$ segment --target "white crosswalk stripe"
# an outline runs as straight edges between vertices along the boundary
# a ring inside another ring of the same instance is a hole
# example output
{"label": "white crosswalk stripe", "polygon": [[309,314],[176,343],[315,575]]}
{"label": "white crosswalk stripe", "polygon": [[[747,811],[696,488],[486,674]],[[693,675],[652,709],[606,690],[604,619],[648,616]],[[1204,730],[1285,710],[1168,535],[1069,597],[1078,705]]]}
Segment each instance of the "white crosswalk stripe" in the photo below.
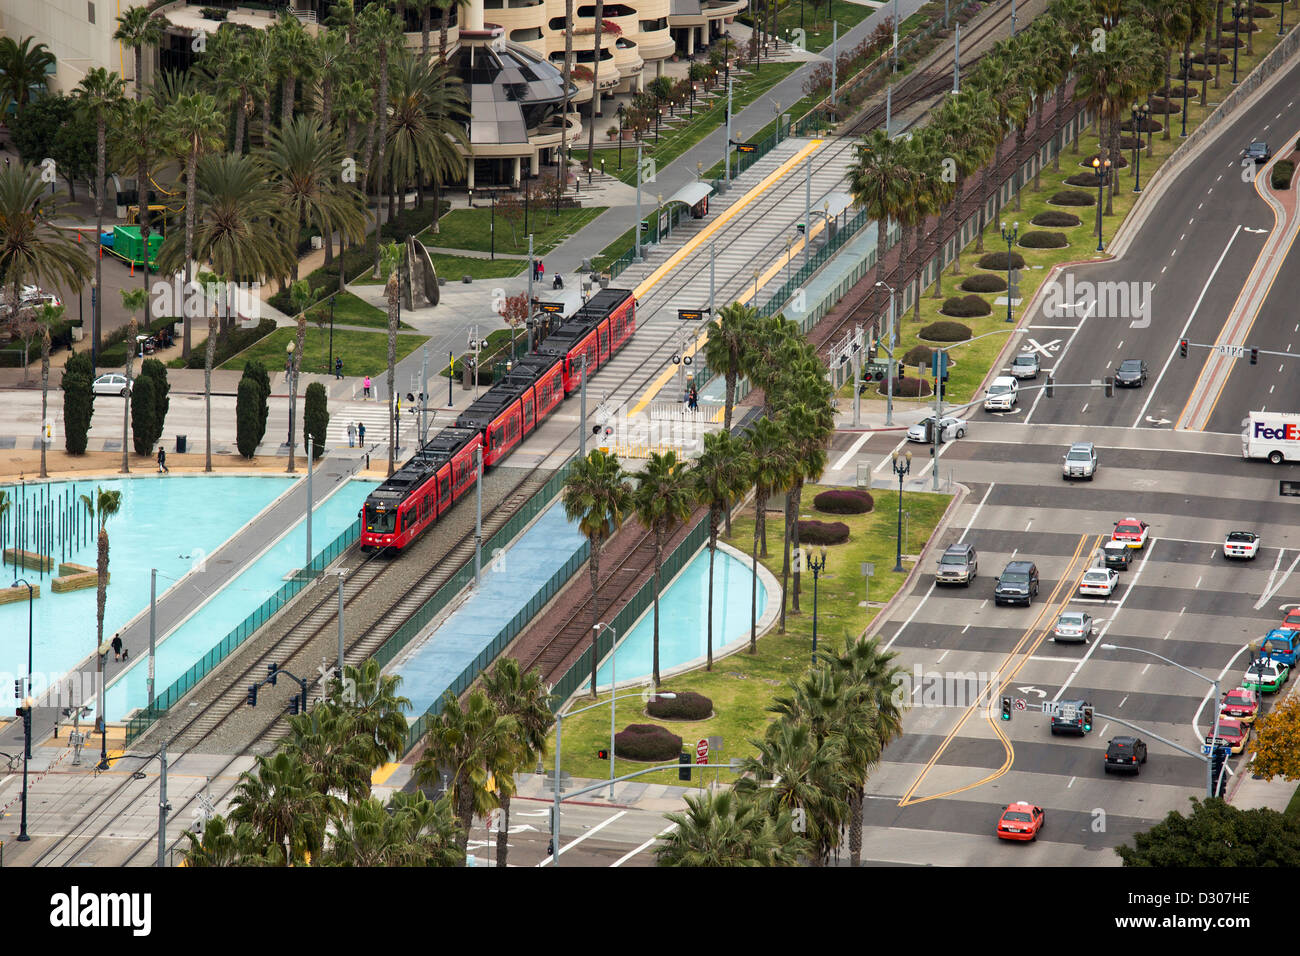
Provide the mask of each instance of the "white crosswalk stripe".
{"label": "white crosswalk stripe", "polygon": [[[327,443],[331,446],[348,447],[348,435],[347,428],[349,423],[365,426],[366,444],[386,443],[388,438],[388,405],[381,401],[346,403],[337,409],[332,409],[326,435]],[[417,417],[404,409],[401,414],[399,444],[404,446],[414,439],[417,429]]]}

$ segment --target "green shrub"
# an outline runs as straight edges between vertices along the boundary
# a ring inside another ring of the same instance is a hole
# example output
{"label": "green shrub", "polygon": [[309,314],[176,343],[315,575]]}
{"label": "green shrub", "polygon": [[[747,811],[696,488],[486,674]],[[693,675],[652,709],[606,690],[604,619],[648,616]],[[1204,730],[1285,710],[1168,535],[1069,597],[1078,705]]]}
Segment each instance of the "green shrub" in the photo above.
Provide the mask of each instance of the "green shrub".
{"label": "green shrub", "polygon": [[253,442],[254,449],[264,438],[269,412],[269,399],[271,392],[270,378],[261,360],[251,359],[244,364],[243,379],[252,379],[259,389],[260,398],[257,408],[257,425]]}
{"label": "green shrub", "polygon": [[857,489],[832,489],[819,493],[814,499],[815,510],[833,514],[861,514],[873,511],[874,499],[868,492]]}
{"label": "green shrub", "polygon": [[1097,177],[1095,173],[1089,172],[1083,172],[1081,173],[1073,174],[1064,181],[1066,185],[1089,188],[1097,188]]}
{"label": "green shrub", "polygon": [[1160,114],[1164,115],[1173,114],[1177,114],[1181,112],[1181,104],[1171,99],[1167,100],[1162,97],[1151,96],[1149,100],[1149,106],[1152,114]]}
{"label": "green shrub", "polygon": [[1271,184],[1274,189],[1289,189],[1294,172],[1294,162],[1290,160],[1280,160],[1272,167],[1271,178]]}
{"label": "green shrub", "polygon": [[1096,199],[1091,193],[1078,190],[1062,190],[1052,195],[1048,201],[1050,205],[1081,207],[1089,207],[1095,205]]}
{"label": "green shrub", "polygon": [[82,455],[86,451],[89,429],[93,413],[94,396],[92,389],[92,378],[84,370],[84,366],[89,365],[89,357],[85,356],[85,361],[74,363],[74,359],[80,359],[83,355],[77,355],[70,359],[62,377],[65,448],[70,455]]}
{"label": "green shrub", "polygon": [[149,377],[141,377],[135,381],[130,395],[132,442],[136,453],[140,455],[151,455],[155,440],[156,418],[156,402],[154,381]]}
{"label": "green shrub", "polygon": [[[1149,114],[1146,118],[1140,118],[1136,126],[1136,130],[1143,133],[1154,133],[1163,131],[1164,126],[1160,121]],[[1128,132],[1133,132],[1135,128],[1131,118],[1121,121],[1120,127],[1121,131]]]}
{"label": "green shrub", "polygon": [[1065,233],[1044,231],[1029,231],[1020,237],[1019,244],[1025,248],[1046,249],[1063,248],[1069,246],[1069,241]]}
{"label": "green shrub", "polygon": [[992,308],[985,299],[980,296],[972,294],[960,297],[951,297],[945,300],[940,310],[942,314],[960,317],[971,317],[988,315],[992,313]]}
{"label": "green shrub", "polygon": [[[122,326],[102,336],[102,345],[97,354],[97,368],[121,368],[125,366],[127,352],[125,342],[129,326]],[[148,326],[141,325],[137,334],[151,335],[171,326],[178,320],[173,317],[164,317],[153,320]]]}
{"label": "green shrub", "polygon": [[[272,318],[262,318],[254,329],[244,329],[236,325],[219,332],[216,343],[213,364],[214,369],[234,356],[250,347],[262,338],[276,330],[276,323]],[[205,353],[205,349],[193,349],[185,366],[191,369],[203,369],[205,365]]]}
{"label": "green shrub", "polygon": [[1025,261],[1022,255],[1014,251],[1010,253],[1000,251],[987,253],[980,258],[977,263],[979,268],[995,272],[1005,272],[1010,268],[1024,268]]}
{"label": "green shrub", "polygon": [[[1231,62],[1231,58],[1224,54],[1217,52],[1212,52],[1207,55],[1201,52],[1197,52],[1192,54],[1192,62],[1197,63],[1224,64]],[[1211,71],[1204,71],[1208,73]]]}
{"label": "green shrub", "polygon": [[247,459],[252,459],[260,442],[260,433],[266,425],[259,415],[259,405],[264,404],[264,396],[258,382],[246,375],[239,381],[236,409],[236,422],[237,428],[236,443],[239,454]]}
{"label": "green shrub", "polygon": [[843,543],[849,539],[849,529],[847,525],[841,522],[826,522],[805,519],[798,522],[799,539],[801,544],[823,546]]}
{"label": "green shrub", "polygon": [[948,321],[939,321],[925,326],[918,332],[920,339],[938,342],[960,342],[971,338],[971,331],[969,327],[960,323]]}
{"label": "green shrub", "polygon": [[[1070,213],[1047,210],[1037,215],[1031,220],[1031,224],[1046,227],[1072,227],[1081,224],[1081,219],[1077,216]],[[1005,289],[1004,283],[1000,289]]]}
{"label": "green shrub", "polygon": [[[914,377],[905,377],[894,380],[893,395],[897,397],[918,397],[930,395],[931,390],[927,380]],[[877,385],[877,393],[883,396],[887,394],[885,380]]]}
{"label": "green shrub", "polygon": [[1125,150],[1131,150],[1145,147],[1145,138],[1140,136],[1121,135],[1120,139],[1119,148]]}
{"label": "green shrub", "polygon": [[662,762],[675,760],[682,751],[682,737],[673,734],[665,728],[654,724],[633,724],[616,734],[614,739],[615,753],[620,758],[652,762]]}
{"label": "green shrub", "polygon": [[976,293],[992,293],[1005,291],[1007,287],[1007,280],[1000,275],[993,273],[977,273],[966,278],[960,285],[960,290]]}
{"label": "green shrub", "polygon": [[665,699],[659,696],[648,702],[646,710],[649,715],[658,719],[695,720],[708,719],[713,713],[713,703],[711,699],[695,692],[677,690],[675,699]]}
{"label": "green shrub", "polygon": [[318,459],[324,454],[329,414],[327,408],[327,393],[324,385],[318,382],[314,382],[307,386],[304,400],[303,429],[304,448],[309,435],[313,442],[313,460]]}

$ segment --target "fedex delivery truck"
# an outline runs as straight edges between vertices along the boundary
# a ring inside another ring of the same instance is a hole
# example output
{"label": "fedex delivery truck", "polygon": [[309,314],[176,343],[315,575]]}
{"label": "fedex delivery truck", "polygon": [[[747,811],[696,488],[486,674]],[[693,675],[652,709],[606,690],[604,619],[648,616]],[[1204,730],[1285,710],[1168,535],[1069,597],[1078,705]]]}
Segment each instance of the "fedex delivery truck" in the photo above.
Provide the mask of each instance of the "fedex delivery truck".
{"label": "fedex delivery truck", "polygon": [[1244,423],[1243,440],[1243,457],[1251,459],[1267,458],[1271,463],[1278,464],[1284,461],[1300,461],[1300,414],[1257,411],[1250,413]]}

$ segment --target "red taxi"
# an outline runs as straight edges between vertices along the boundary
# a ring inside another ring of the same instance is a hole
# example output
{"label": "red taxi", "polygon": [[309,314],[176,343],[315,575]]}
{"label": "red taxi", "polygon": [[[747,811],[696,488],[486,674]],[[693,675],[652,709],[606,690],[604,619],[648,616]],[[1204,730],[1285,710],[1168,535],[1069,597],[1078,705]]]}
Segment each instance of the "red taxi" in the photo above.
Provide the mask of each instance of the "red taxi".
{"label": "red taxi", "polygon": [[1257,693],[1252,689],[1238,687],[1225,693],[1220,703],[1220,713],[1222,717],[1235,719],[1248,724],[1253,723],[1258,715],[1259,701]]}
{"label": "red taxi", "polygon": [[1116,522],[1112,536],[1112,540],[1124,543],[1128,548],[1139,549],[1143,548],[1148,538],[1149,528],[1147,523],[1134,517],[1126,517]]}
{"label": "red taxi", "polygon": [[1034,841],[1044,825],[1045,814],[1041,808],[1025,802],[1015,802],[1004,808],[997,825],[997,836],[1002,839],[1026,841]]}

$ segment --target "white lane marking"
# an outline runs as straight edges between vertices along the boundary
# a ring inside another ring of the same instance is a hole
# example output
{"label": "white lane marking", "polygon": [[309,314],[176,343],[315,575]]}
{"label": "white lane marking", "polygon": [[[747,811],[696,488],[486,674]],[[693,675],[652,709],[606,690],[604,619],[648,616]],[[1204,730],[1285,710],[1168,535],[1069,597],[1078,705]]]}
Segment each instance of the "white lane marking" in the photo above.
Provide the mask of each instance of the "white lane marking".
{"label": "white lane marking", "polygon": [[943,654],[936,660],[936,664],[941,663],[951,650],[945,650]]}
{"label": "white lane marking", "polygon": [[932,580],[929,588],[916,607],[900,627],[893,637],[885,644],[883,649],[888,650],[900,636],[929,598],[935,592],[935,585]]}
{"label": "white lane marking", "polygon": [[1122,708],[1128,699],[1128,695],[1125,696],[1118,705],[1119,708]]}
{"label": "white lane marking", "polygon": [[1194,584],[1194,589],[1199,589],[1203,576],[1198,576],[1198,578],[1195,585]]}
{"label": "white lane marking", "polygon": [[965,634],[971,625],[968,622],[968,624],[964,626],[961,632],[958,633],[962,634]]}
{"label": "white lane marking", "polygon": [[[605,827],[627,814],[627,810],[622,810],[612,816],[607,818],[570,842],[561,846],[559,851],[561,855],[595,834]],[[553,856],[547,856],[538,864],[539,868],[553,861]]]}
{"label": "white lane marking", "polygon": [[846,452],[836,463],[833,467],[833,470],[837,471],[841,469],[855,456],[872,433],[870,432],[865,432],[859,436]]}
{"label": "white lane marking", "polygon": [[1072,776],[1067,784],[1067,789],[1071,788],[1077,777]]}
{"label": "white lane marking", "polygon": [[[1282,588],[1300,561],[1300,553],[1295,558],[1275,587],[1270,584],[1269,588],[1254,607],[1254,609],[1258,610]],[[1279,552],[1279,560],[1280,560],[1282,552]]]}
{"label": "white lane marking", "polygon": [[1025,528],[1025,532],[1029,531],[1033,523],[1032,517],[1028,522]]}
{"label": "white lane marking", "polygon": [[1270,395],[1273,394],[1275,386],[1270,386],[1269,393]]}
{"label": "white lane marking", "polygon": [[628,853],[610,865],[612,867],[618,867],[627,861],[650,847],[657,842],[659,838],[667,834],[676,829],[677,824],[671,824],[641,845]]}
{"label": "white lane marking", "polygon": [[1084,665],[1102,643],[1111,625],[1118,619],[1120,611],[1129,596],[1136,591],[1138,582],[1157,543],[1154,539],[1144,551],[1144,555],[1128,589],[1127,588],[1116,606],[1115,611],[1106,622],[1096,638],[1089,646],[1087,651],[1053,698],[1057,702],[1068,688]]}
{"label": "white lane marking", "polygon": [[[1059,366],[1079,331],[1084,325],[1096,307],[1095,300],[1084,313],[1079,322],[1056,356],[1056,365]],[[1023,423],[1028,424],[1039,402],[1045,394],[1045,390],[1039,389],[1028,413]]]}
{"label": "white lane marking", "polygon": [[[883,457],[881,462],[873,469],[873,473],[880,471],[886,467],[892,467],[892,453]],[[904,438],[903,436],[893,450],[893,452],[901,452],[904,447],[909,444],[904,432]]]}
{"label": "white lane marking", "polygon": [[1085,403],[1081,409],[1081,413],[1082,413],[1086,412],[1089,403]]}
{"label": "white lane marking", "polygon": [[[1196,301],[1180,334],[1177,339],[1185,338],[1190,327],[1219,269],[1225,260],[1232,244],[1242,228],[1239,224],[1234,230],[1215,266],[1206,281],[1201,292]],[[1133,428],[1137,428],[1144,419],[1150,404],[1177,350],[1177,340],[1171,347],[1168,357],[1146,400],[1134,421]]]}
{"label": "white lane marking", "polygon": [[958,541],[958,543],[963,543],[970,529],[974,524],[979,514],[996,483],[992,482],[988,487],[980,502],[973,513],[969,522]]}
{"label": "white lane marking", "polygon": [[[1199,722],[1204,709],[1214,693],[1215,688],[1211,685],[1206,692],[1193,717],[1191,725],[1197,741],[1203,741],[1206,735],[1199,729]],[[1223,667],[1217,676],[1221,686],[1224,677],[1240,655],[1249,649],[1249,643],[1239,648]]]}

